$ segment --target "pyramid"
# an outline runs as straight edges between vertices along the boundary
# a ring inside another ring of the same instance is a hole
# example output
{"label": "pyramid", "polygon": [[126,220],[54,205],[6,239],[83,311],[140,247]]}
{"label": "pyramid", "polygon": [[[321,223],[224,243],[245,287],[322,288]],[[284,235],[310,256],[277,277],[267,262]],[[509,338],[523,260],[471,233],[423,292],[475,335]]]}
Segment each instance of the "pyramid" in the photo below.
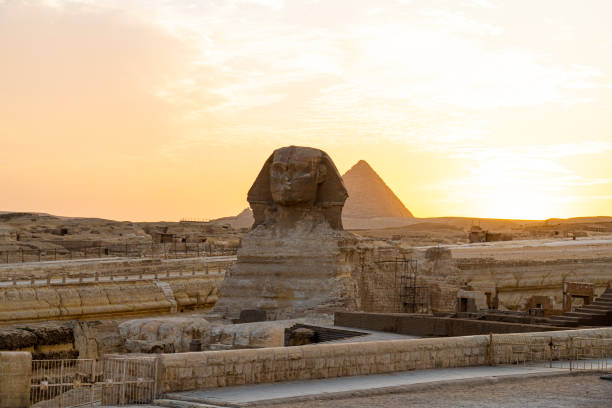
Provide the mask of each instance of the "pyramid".
{"label": "pyramid", "polygon": [[342,216],[349,218],[379,218],[383,217],[406,218],[413,218],[412,214],[365,160],[360,160],[342,176],[349,195],[343,210]]}
{"label": "pyramid", "polygon": [[[345,229],[363,229],[395,227],[412,223],[413,215],[365,160],[361,160],[343,175],[344,184],[348,191],[349,196],[344,206],[342,213],[343,224]],[[220,218],[211,222],[222,224],[228,224],[235,228],[249,228],[254,221],[251,209],[247,208],[237,216]]]}
{"label": "pyramid", "polygon": [[254,219],[253,214],[250,208],[245,208],[242,212],[235,216],[224,217],[212,220],[210,221],[214,224],[219,225],[229,225],[235,229],[245,228],[249,228],[253,225]]}

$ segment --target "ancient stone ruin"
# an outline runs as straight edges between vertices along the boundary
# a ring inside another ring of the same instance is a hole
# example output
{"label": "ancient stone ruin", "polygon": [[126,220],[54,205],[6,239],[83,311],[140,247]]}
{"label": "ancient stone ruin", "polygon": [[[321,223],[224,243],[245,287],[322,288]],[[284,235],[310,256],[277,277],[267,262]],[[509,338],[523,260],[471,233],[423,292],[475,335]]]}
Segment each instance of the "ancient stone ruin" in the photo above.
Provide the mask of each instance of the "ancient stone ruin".
{"label": "ancient stone ruin", "polygon": [[324,152],[314,148],[290,146],[275,150],[265,163],[248,194],[248,200],[254,214],[255,221],[252,231],[244,237],[238,253],[238,259],[227,275],[220,289],[220,298],[214,309],[228,317],[237,317],[242,309],[260,309],[266,311],[268,319],[274,319],[299,316],[309,310],[330,311],[339,307],[350,310],[355,308],[356,287],[351,253],[355,240],[353,234],[343,231],[341,216],[343,205],[348,195],[341,177],[329,156]]}
{"label": "ancient stone ruin", "polygon": [[343,175],[343,180],[350,196],[346,202],[343,214],[344,218],[371,218],[380,217],[413,218],[412,214],[378,174],[374,170],[366,161],[360,160]]}
{"label": "ancient stone ruin", "polygon": [[[478,230],[471,219],[415,219],[367,163],[362,160],[342,178],[326,152],[312,148],[291,146],[275,150],[264,164],[247,196],[251,209],[230,220],[244,223],[240,230],[227,225],[227,220],[126,224],[101,220],[63,221],[56,216],[5,215],[9,239],[0,270],[0,325],[11,324],[0,328],[0,408],[8,395],[16,396],[7,408],[22,408],[30,400],[36,407],[53,406],[59,398],[76,395],[91,403],[102,387],[102,405],[151,402],[164,393],[249,384],[448,367],[475,366],[542,361],[542,354],[524,351],[523,345],[547,352],[546,363],[561,349],[578,365],[580,356],[603,358],[612,337],[612,328],[580,328],[586,326],[609,326],[612,318],[611,239],[510,242],[467,243],[472,232],[484,231],[489,239],[489,228],[515,228],[517,220],[478,220]],[[100,245],[99,231],[106,231],[107,246],[72,248],[91,234]],[[57,232],[63,238],[47,248],[50,232]],[[136,242],[115,247],[124,234]],[[579,227],[573,224],[563,227],[575,237]],[[31,242],[38,242],[32,254],[22,249]],[[588,339],[568,343],[568,335]],[[566,326],[580,329],[568,333],[559,329]],[[352,209],[346,197],[355,192]],[[241,242],[236,258],[230,250]],[[553,225],[555,237],[563,225]],[[595,228],[589,223],[579,228]]]}

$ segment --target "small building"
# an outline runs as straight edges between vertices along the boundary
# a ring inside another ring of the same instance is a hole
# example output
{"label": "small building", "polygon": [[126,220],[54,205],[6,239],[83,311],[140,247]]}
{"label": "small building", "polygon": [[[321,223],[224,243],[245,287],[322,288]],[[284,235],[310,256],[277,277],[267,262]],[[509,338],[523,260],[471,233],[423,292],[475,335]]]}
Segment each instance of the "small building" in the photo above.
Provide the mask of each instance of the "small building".
{"label": "small building", "polygon": [[152,231],[151,234],[152,239],[153,243],[173,243],[175,240],[175,234],[168,233],[164,232]]}

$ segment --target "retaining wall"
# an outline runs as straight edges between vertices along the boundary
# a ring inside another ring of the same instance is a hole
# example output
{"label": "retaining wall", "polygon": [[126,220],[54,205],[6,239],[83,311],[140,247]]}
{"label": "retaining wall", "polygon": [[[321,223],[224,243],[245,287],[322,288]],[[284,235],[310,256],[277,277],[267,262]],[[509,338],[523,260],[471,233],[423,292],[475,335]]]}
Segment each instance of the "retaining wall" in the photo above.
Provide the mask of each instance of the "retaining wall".
{"label": "retaining wall", "polygon": [[341,312],[336,312],[334,316],[335,325],[348,327],[410,335],[439,337],[462,336],[495,333],[517,333],[543,331],[563,330],[565,329],[552,326],[475,320],[437,317],[405,314],[385,313]]}
{"label": "retaining wall", "polygon": [[[172,392],[237,385],[339,377],[346,376],[376,374],[418,369],[475,366],[491,363],[489,335],[476,336],[334,344],[322,344],[291,347],[168,354],[160,354],[159,392]],[[529,337],[565,339],[569,336],[612,338],[612,328],[519,334],[505,334],[493,336],[501,341],[513,339],[524,339]]]}
{"label": "retaining wall", "polygon": [[[604,328],[584,329],[542,332],[511,334],[500,334],[492,336],[493,343],[496,347],[505,346],[505,352],[499,350],[492,352],[490,348],[490,364],[508,364],[512,360],[508,360],[508,352],[512,353],[515,345],[521,344],[525,345],[527,344],[545,346],[539,350],[543,350],[552,344],[559,346],[568,347],[571,342],[569,338],[576,339],[606,339],[607,357],[612,357],[610,345],[612,345],[612,327]],[[590,348],[596,345],[591,343],[588,340],[581,351],[591,355],[594,354],[603,357],[601,349]],[[545,353],[534,352],[532,357],[541,360]],[[522,355],[520,361],[530,361],[529,355]]]}
{"label": "retaining wall", "polygon": [[222,274],[197,277],[177,277],[163,281],[168,284],[165,290],[153,280],[103,282],[42,286],[0,288],[0,324],[54,320],[89,319],[154,315],[171,313],[185,309],[212,307],[218,298],[218,288],[223,278]]}
{"label": "retaining wall", "polygon": [[475,290],[495,292],[496,286],[501,307],[510,310],[526,310],[529,299],[533,296],[549,296],[555,310],[563,310],[563,281],[591,283],[594,287],[595,296],[599,296],[607,288],[611,281],[612,258],[603,257],[588,259],[559,259],[543,261],[527,260],[501,260],[482,258],[462,258],[454,259],[454,263],[461,271],[460,276]]}
{"label": "retaining wall", "polygon": [[233,263],[236,257],[210,257],[167,259],[137,258],[107,258],[57,261],[33,262],[21,264],[0,264],[0,281],[9,282],[15,277],[19,280],[40,279],[46,279],[50,277],[54,279],[68,278],[89,277],[97,275],[102,279],[114,274],[116,279],[120,279],[124,275],[152,274],[157,273],[161,275],[168,273],[176,276],[181,270],[187,275],[195,271],[199,273],[209,268],[212,273],[221,269],[225,270],[227,266]]}

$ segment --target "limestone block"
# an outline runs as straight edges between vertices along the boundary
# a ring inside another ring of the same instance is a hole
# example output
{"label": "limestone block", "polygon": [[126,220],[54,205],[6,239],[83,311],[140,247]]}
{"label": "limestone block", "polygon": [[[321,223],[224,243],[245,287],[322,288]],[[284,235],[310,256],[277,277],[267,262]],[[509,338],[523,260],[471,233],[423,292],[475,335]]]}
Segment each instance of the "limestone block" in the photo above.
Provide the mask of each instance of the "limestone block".
{"label": "limestone block", "polygon": [[176,352],[184,352],[189,350],[189,343],[195,338],[201,338],[203,334],[210,330],[210,326],[209,322],[201,318],[162,317],[160,318],[148,318],[127,320],[119,325],[119,331],[126,340],[136,340],[143,343],[131,342],[132,345],[142,344],[142,350],[139,352],[149,352],[145,350],[151,349],[157,344],[168,345],[172,345],[172,349]]}
{"label": "limestone block", "polygon": [[[247,383],[259,383],[311,378],[328,378],[338,376],[384,373],[404,370],[477,365],[487,364],[488,336],[479,335],[460,338],[450,338],[388,341],[368,343],[333,344],[310,346],[300,346],[289,348],[275,348],[177,354],[169,359],[162,355],[162,369],[166,383],[162,388],[168,391],[179,391],[183,386],[180,381],[168,380],[168,377],[180,376],[173,371],[190,366],[192,377],[200,377],[205,374],[209,380],[194,380],[198,387],[205,383],[207,387]],[[561,340],[567,338],[568,333],[574,336],[612,338],[612,328],[603,328],[558,332],[494,335],[501,341],[522,338],[548,336]],[[211,371],[203,371],[198,367],[208,367]],[[190,370],[184,370],[181,375],[188,375]],[[177,365],[181,360],[187,365]],[[190,379],[187,386],[192,387]]]}
{"label": "limestone block", "polygon": [[0,352],[0,408],[24,408],[29,407],[31,374],[31,354],[27,352]]}
{"label": "limestone block", "polygon": [[216,377],[209,376],[199,377],[198,378],[198,388],[210,388],[215,387],[217,386],[217,382]]}

